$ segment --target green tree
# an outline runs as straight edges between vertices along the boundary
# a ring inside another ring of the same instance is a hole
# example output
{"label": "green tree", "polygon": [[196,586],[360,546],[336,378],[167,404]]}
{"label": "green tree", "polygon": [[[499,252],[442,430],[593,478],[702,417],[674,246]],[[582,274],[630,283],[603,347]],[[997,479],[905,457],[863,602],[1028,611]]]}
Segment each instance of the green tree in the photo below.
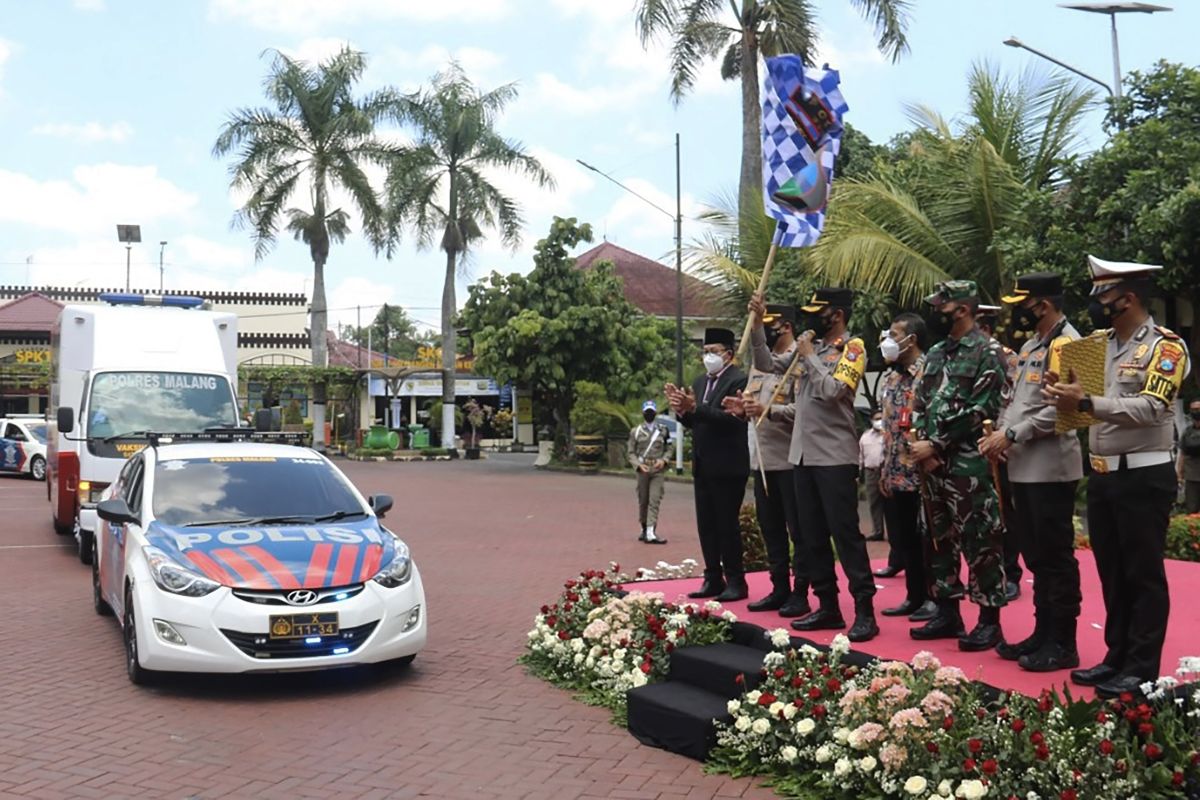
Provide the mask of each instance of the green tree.
{"label": "green tree", "polygon": [[568,249],[592,239],[591,226],[556,217],[547,236],[536,244],[533,270],[526,276],[493,274],[469,287],[469,298],[458,322],[470,332],[479,371],[503,382],[531,387],[536,405],[549,411],[561,434],[567,427],[577,381],[586,380],[601,384],[609,398],[621,403],[658,385],[670,374],[674,358],[668,333],[673,323],[647,317],[624,298],[621,283],[605,261],[584,270],[578,269]]}
{"label": "green tree", "polygon": [[364,327],[344,326],[340,333],[343,338],[365,348],[369,346],[374,350],[402,360],[410,360],[415,359],[420,348],[435,345],[435,338],[431,333],[421,330],[409,316],[402,306],[384,304],[369,325]]}
{"label": "green tree", "polygon": [[[739,207],[761,209],[761,119],[758,66],[760,58],[792,52],[812,64],[819,37],[813,0],[637,0],[635,25],[644,45],[660,37],[670,41],[671,95],[676,104],[692,89],[702,62],[719,59],[722,79],[740,81],[742,105],[742,146],[739,188]],[[879,49],[895,60],[907,50],[908,0],[852,0],[852,4],[875,25]]]}
{"label": "green tree", "polygon": [[414,131],[414,142],[400,147],[389,171],[386,188],[394,232],[403,224],[413,227],[419,247],[430,248],[436,241],[446,257],[441,317],[441,339],[443,358],[443,447],[453,447],[453,430],[449,416],[455,408],[454,375],[457,341],[453,321],[457,308],[455,288],[462,257],[483,237],[483,228],[495,228],[504,245],[514,249],[520,242],[523,220],[517,202],[497,188],[487,173],[497,169],[519,173],[543,187],[553,187],[552,177],[520,143],[502,137],[494,128],[498,115],[517,95],[515,84],[506,84],[487,92],[479,92],[455,62],[449,68],[433,77],[431,86],[399,98],[397,117]]}
{"label": "green tree", "polygon": [[[398,96],[388,89],[356,97],[354,90],[366,67],[365,55],[347,48],[314,66],[274,51],[264,88],[271,107],[239,108],[230,114],[213,147],[214,156],[234,155],[230,168],[232,190],[249,193],[234,222],[248,227],[256,244],[256,260],[264,257],[274,244],[282,227],[308,246],[313,264],[313,289],[310,333],[314,367],[327,367],[327,312],[325,270],[332,242],[342,243],[350,230],[348,211],[334,206],[333,193],[345,194],[360,218],[368,241],[378,252],[386,241],[386,215],[366,168],[389,163],[393,148],[375,136],[376,125],[393,113]],[[316,444],[323,444],[325,385],[314,386],[313,413]],[[289,207],[297,195],[309,201],[303,208]]]}

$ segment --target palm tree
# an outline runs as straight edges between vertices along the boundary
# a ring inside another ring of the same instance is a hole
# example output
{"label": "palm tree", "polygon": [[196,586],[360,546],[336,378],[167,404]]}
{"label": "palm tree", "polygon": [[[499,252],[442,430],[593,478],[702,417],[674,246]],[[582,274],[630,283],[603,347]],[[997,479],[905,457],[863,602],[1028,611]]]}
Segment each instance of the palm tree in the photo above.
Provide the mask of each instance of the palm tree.
{"label": "palm tree", "polygon": [[[361,219],[364,233],[377,252],[387,241],[386,214],[365,170],[388,163],[393,147],[375,137],[375,124],[389,116],[398,96],[390,89],[355,97],[352,91],[366,69],[364,54],[345,48],[315,66],[274,51],[264,91],[273,106],[234,110],[223,127],[212,150],[216,156],[236,155],[230,166],[231,189],[250,192],[234,223],[250,227],[257,261],[270,251],[282,226],[309,247],[314,272],[310,332],[314,367],[327,366],[327,309],[324,274],[332,242],[342,243],[350,230],[350,213],[335,205],[334,192],[345,195]],[[314,442],[323,445],[325,386],[318,380],[314,386]],[[308,195],[304,208],[288,207],[298,197]]]}
{"label": "palm tree", "polygon": [[908,109],[918,131],[911,141],[909,157],[866,178],[840,181],[822,237],[814,249],[818,267],[830,282],[857,287],[873,287],[891,293],[903,302],[915,302],[938,281],[954,278],[976,279],[985,297],[995,298],[1012,282],[1002,249],[996,247],[998,234],[1023,226],[1022,208],[1032,192],[1045,189],[1057,183],[1076,143],[1077,123],[1095,95],[1062,75],[1028,71],[1015,81],[1003,79],[995,68],[985,64],[974,66],[969,78],[970,112],[956,126],[925,106]]}
{"label": "palm tree", "polygon": [[[813,0],[637,0],[635,25],[644,45],[661,36],[671,39],[671,97],[677,104],[693,86],[701,62],[720,58],[722,78],[741,80],[742,116],[742,153],[739,186],[739,207],[752,209],[761,204],[761,114],[759,100],[759,57],[795,53],[811,64],[819,40]],[[907,49],[908,0],[850,0],[875,26],[879,49],[896,61]]]}
{"label": "palm tree", "polygon": [[453,448],[455,405],[454,376],[457,341],[454,319],[457,311],[456,281],[462,258],[483,236],[483,228],[496,229],[504,245],[514,249],[520,242],[523,220],[517,203],[497,188],[488,174],[497,169],[509,170],[524,175],[543,187],[553,187],[553,178],[519,142],[503,138],[494,128],[499,113],[518,94],[514,84],[506,84],[487,92],[478,91],[455,62],[447,70],[434,76],[430,87],[402,97],[397,106],[397,119],[414,130],[414,142],[399,148],[388,174],[386,192],[393,230],[404,224],[413,227],[419,248],[430,248],[436,240],[446,256],[441,322],[443,372],[442,445]]}

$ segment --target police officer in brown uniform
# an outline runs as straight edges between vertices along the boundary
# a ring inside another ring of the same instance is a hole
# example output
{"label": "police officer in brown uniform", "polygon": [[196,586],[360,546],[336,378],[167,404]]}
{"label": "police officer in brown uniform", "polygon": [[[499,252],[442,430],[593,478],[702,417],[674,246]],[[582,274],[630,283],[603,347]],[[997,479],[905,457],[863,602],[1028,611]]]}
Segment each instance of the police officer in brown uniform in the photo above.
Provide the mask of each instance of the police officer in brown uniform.
{"label": "police officer in brown uniform", "polygon": [[1040,672],[1077,667],[1076,630],[1081,601],[1079,569],[1075,556],[1073,519],[1076,487],[1082,475],[1081,449],[1075,431],[1056,434],[1057,410],[1042,394],[1049,373],[1058,374],[1061,347],[1080,336],[1062,313],[1063,287],[1061,275],[1047,272],[1019,276],[1013,292],[1002,300],[1013,306],[1012,328],[1026,337],[1019,356],[1009,400],[997,421],[995,432],[980,440],[980,451],[994,461],[1004,460],[1008,470],[1015,517],[1014,529],[1021,533],[1020,550],[1034,578],[1035,631],[1018,643],[1002,643],[995,648],[1002,659],[1017,660],[1023,669]]}
{"label": "police officer in brown uniform", "polygon": [[1094,686],[1098,695],[1109,698],[1123,692],[1138,693],[1140,684],[1158,677],[1169,612],[1169,595],[1163,560],[1167,525],[1176,490],[1172,450],[1174,437],[1173,402],[1190,368],[1186,345],[1176,334],[1155,324],[1147,309],[1152,274],[1162,267],[1106,261],[1088,256],[1093,283],[1089,317],[1107,343],[1103,396],[1089,396],[1071,373],[1046,386],[1047,398],[1055,400],[1059,413],[1082,411],[1099,420],[1089,430],[1091,476],[1088,485],[1087,513],[1089,532],[1106,608],[1105,639],[1108,651],[1100,665],[1070,673],[1075,684]]}

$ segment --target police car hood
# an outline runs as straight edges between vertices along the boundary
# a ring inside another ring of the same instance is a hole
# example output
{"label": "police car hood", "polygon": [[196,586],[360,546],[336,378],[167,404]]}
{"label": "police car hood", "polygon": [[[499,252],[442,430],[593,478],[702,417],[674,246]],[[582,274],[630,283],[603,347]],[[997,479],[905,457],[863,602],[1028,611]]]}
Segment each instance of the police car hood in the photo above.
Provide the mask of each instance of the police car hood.
{"label": "police car hood", "polygon": [[266,590],[316,589],[348,586],[368,581],[396,556],[397,541],[393,535],[380,527],[376,519],[369,517],[363,520],[342,521],[332,524],[267,526],[229,526],[175,527],[152,521],[146,532],[147,542],[181,564],[227,587]]}

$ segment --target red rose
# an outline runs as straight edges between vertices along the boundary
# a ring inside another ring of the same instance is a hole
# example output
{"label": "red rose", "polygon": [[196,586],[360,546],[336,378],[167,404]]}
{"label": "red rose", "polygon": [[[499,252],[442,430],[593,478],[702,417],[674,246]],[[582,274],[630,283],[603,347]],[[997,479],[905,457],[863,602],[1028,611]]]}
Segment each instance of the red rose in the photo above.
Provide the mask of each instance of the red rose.
{"label": "red rose", "polygon": [[785,676],[786,672],[783,668],[777,668],[774,673],[775,680],[781,679]]}
{"label": "red rose", "polygon": [[1114,771],[1120,774],[1124,774],[1128,770],[1128,766],[1124,759],[1118,760],[1114,763]]}
{"label": "red rose", "polygon": [[973,754],[979,754],[983,748],[983,744],[981,740],[976,738],[968,739],[968,749]]}
{"label": "red rose", "polygon": [[558,631],[558,637],[561,640],[567,640],[571,637],[567,631]]}
{"label": "red rose", "polygon": [[1144,749],[1145,755],[1151,760],[1156,760],[1162,756],[1162,749],[1157,745],[1153,743],[1148,743]]}
{"label": "red rose", "polygon": [[1049,750],[1044,744],[1036,746],[1035,755],[1038,760],[1047,760],[1049,756]]}
{"label": "red rose", "polygon": [[818,704],[813,707],[813,716],[818,718],[822,718],[826,715],[827,711],[824,705]]}
{"label": "red rose", "polygon": [[994,775],[998,770],[998,762],[994,759],[988,759],[983,762],[981,767],[983,772],[988,775]]}
{"label": "red rose", "polygon": [[935,754],[939,754],[939,747],[937,743],[932,741],[927,741],[926,746],[929,753]]}
{"label": "red rose", "polygon": [[666,652],[669,653],[673,652],[675,648],[674,644],[669,642],[668,642],[665,647]]}
{"label": "red rose", "polygon": [[821,698],[822,694],[821,690],[816,687],[811,687],[808,693],[808,697],[815,700]]}
{"label": "red rose", "polygon": [[1172,786],[1182,786],[1184,781],[1184,774],[1179,771],[1174,771],[1172,777]]}
{"label": "red rose", "polygon": [[1026,726],[1023,720],[1019,718],[1013,720],[1011,724],[1011,728],[1015,733],[1020,733],[1024,730]]}
{"label": "red rose", "polygon": [[1031,734],[1030,739],[1031,743],[1035,745],[1040,745],[1044,744],[1044,736],[1041,731],[1036,731]]}
{"label": "red rose", "polygon": [[640,667],[642,672],[645,674],[649,674],[652,669],[651,662],[643,662]]}
{"label": "red rose", "polygon": [[1105,739],[1100,742],[1099,747],[1099,752],[1106,756],[1110,756],[1115,751],[1115,747],[1112,741]]}
{"label": "red rose", "polygon": [[1131,723],[1136,722],[1138,717],[1137,711],[1131,708],[1124,711],[1124,716],[1127,721]]}
{"label": "red rose", "polygon": [[823,666],[820,671],[820,673],[823,677],[831,675],[831,669],[827,666]]}
{"label": "red rose", "polygon": [[1132,693],[1128,692],[1123,692],[1119,694],[1119,700],[1123,703],[1127,704],[1133,702],[1133,697]]}
{"label": "red rose", "polygon": [[1191,756],[1191,764],[1194,766],[1200,766],[1200,752],[1194,752]]}
{"label": "red rose", "polygon": [[1103,724],[1107,722],[1109,718],[1108,714],[1103,711],[1098,712],[1096,719],[1098,723]]}
{"label": "red rose", "polygon": [[981,720],[985,719],[987,714],[986,710],[982,708],[977,708],[976,713],[977,719]]}
{"label": "red rose", "polygon": [[832,678],[827,681],[826,686],[830,692],[838,692],[841,687],[841,683],[836,678]]}
{"label": "red rose", "polygon": [[1060,800],[1077,800],[1077,792],[1073,789],[1064,789],[1060,794]]}
{"label": "red rose", "polygon": [[943,730],[950,730],[954,723],[954,717],[947,715],[943,720],[942,724]]}
{"label": "red rose", "polygon": [[735,684],[740,685],[744,684],[744,675],[740,673],[735,676]]}
{"label": "red rose", "polygon": [[548,605],[542,605],[540,609],[540,613],[544,615],[548,614],[550,610]]}
{"label": "red rose", "polygon": [[545,621],[547,625],[552,628],[556,626],[558,620],[556,616],[551,615],[551,616],[546,617]]}
{"label": "red rose", "polygon": [[643,642],[644,649],[648,650],[653,649],[654,645],[655,645],[655,641],[649,639]]}
{"label": "red rose", "polygon": [[1146,736],[1150,736],[1154,731],[1154,724],[1147,722],[1139,723],[1138,730],[1139,734]]}
{"label": "red rose", "polygon": [[680,627],[676,632],[677,638],[685,638],[687,633],[685,628]]}
{"label": "red rose", "polygon": [[772,694],[764,693],[760,695],[758,701],[758,705],[763,706],[767,706],[776,700]]}
{"label": "red rose", "polygon": [[1039,699],[1038,706],[1038,710],[1044,713],[1049,712],[1053,706],[1053,702],[1051,698],[1048,694],[1043,693]]}
{"label": "red rose", "polygon": [[793,706],[798,709],[803,707],[805,702],[803,698],[796,698],[793,702]]}
{"label": "red rose", "polygon": [[799,688],[803,685],[804,681],[800,676],[797,676],[792,679],[790,683],[793,688]]}
{"label": "red rose", "polygon": [[976,767],[976,761],[972,758],[968,758],[963,761],[962,766],[964,771],[969,773],[975,771]]}

